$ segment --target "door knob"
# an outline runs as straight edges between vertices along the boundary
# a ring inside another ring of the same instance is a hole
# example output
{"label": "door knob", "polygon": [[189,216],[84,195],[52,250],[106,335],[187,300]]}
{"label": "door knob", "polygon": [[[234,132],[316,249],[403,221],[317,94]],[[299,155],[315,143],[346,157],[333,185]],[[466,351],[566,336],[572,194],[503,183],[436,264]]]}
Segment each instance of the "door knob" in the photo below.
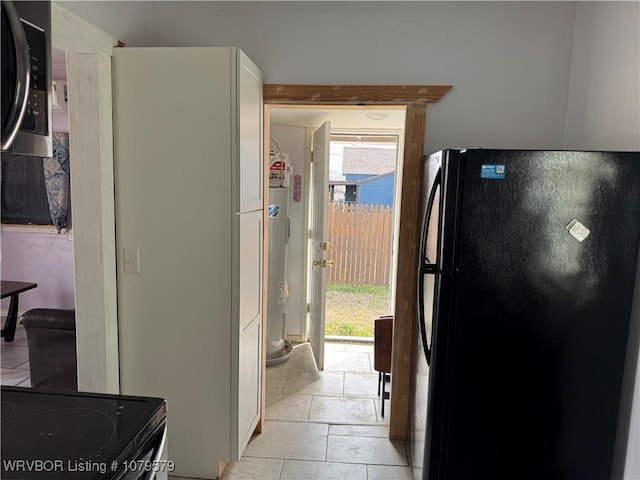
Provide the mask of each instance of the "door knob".
{"label": "door knob", "polygon": [[324,268],[328,267],[332,267],[336,266],[334,260],[314,260],[313,262],[313,266],[320,266]]}

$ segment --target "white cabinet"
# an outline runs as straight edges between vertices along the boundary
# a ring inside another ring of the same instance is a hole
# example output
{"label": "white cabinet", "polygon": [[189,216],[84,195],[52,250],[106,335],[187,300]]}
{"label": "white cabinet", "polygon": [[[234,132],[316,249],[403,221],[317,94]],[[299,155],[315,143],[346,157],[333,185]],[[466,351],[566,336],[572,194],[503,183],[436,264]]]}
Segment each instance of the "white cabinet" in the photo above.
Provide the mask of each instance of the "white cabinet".
{"label": "white cabinet", "polygon": [[263,208],[263,177],[262,138],[263,126],[262,109],[255,109],[254,105],[263,103],[262,97],[263,93],[261,73],[253,63],[243,52],[239,51],[238,58],[238,82],[239,114],[238,131],[241,132],[239,146],[240,211],[245,212]]}
{"label": "white cabinet", "polygon": [[238,432],[238,452],[243,452],[250,439],[260,417],[262,379],[260,373],[262,353],[262,292],[263,270],[263,211],[259,210],[240,215],[239,262],[239,354],[233,358],[238,358],[238,408],[237,412]]}
{"label": "white cabinet", "polygon": [[176,475],[215,479],[219,461],[238,461],[260,418],[263,320],[262,303],[263,259],[262,82],[259,69],[237,48],[200,48],[118,48],[113,59],[113,99],[119,339],[121,393],[162,397],[168,400],[168,458],[176,462]]}

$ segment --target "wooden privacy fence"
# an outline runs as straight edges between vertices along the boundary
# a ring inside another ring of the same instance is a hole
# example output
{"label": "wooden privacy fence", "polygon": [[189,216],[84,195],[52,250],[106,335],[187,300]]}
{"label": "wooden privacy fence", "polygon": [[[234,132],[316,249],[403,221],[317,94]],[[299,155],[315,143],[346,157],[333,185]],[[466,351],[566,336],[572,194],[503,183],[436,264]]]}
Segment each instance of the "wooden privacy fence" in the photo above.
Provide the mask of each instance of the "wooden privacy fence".
{"label": "wooden privacy fence", "polygon": [[335,264],[333,268],[328,268],[328,281],[335,283],[390,285],[392,235],[393,227],[393,217],[391,208],[375,205],[360,205],[348,203],[330,203],[328,211],[328,240],[331,244],[331,248],[327,253],[326,258],[334,260]]}

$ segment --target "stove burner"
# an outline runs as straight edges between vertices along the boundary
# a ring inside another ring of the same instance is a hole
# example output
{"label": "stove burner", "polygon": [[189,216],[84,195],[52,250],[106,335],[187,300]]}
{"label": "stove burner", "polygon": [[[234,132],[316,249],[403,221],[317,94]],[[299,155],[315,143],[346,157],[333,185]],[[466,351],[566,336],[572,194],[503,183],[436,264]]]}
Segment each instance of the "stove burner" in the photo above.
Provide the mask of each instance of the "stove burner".
{"label": "stove burner", "polygon": [[[97,410],[85,408],[66,408],[49,410],[20,418],[2,426],[1,432],[3,437],[2,456],[3,460],[25,460],[62,461],[66,465],[93,459],[99,459],[100,453],[109,443],[113,437],[116,429],[114,421],[106,414]],[[14,472],[8,471],[3,474],[4,479],[29,478],[43,478],[57,474],[54,472],[35,471],[31,472]]]}
{"label": "stove burner", "polygon": [[12,403],[4,401],[2,401],[1,403],[0,401],[1,407],[0,406],[1,412],[1,420],[3,423],[11,417],[15,411],[15,407]]}

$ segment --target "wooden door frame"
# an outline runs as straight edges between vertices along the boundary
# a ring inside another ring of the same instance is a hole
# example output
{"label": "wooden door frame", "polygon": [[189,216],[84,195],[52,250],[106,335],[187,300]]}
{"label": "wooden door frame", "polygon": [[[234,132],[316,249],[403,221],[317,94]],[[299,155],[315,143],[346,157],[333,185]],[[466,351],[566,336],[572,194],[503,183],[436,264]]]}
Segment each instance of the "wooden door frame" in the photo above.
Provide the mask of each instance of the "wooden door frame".
{"label": "wooden door frame", "polygon": [[360,85],[264,85],[263,99],[265,104],[298,105],[316,105],[325,106],[334,105],[375,106],[404,105],[406,109],[405,137],[401,200],[396,292],[392,363],[393,388],[391,394],[389,421],[389,437],[393,439],[407,439],[409,430],[409,411],[411,395],[412,349],[415,332],[416,300],[416,277],[417,247],[420,228],[418,214],[422,172],[422,163],[427,103],[435,103],[450,90],[452,86],[384,86]]}

